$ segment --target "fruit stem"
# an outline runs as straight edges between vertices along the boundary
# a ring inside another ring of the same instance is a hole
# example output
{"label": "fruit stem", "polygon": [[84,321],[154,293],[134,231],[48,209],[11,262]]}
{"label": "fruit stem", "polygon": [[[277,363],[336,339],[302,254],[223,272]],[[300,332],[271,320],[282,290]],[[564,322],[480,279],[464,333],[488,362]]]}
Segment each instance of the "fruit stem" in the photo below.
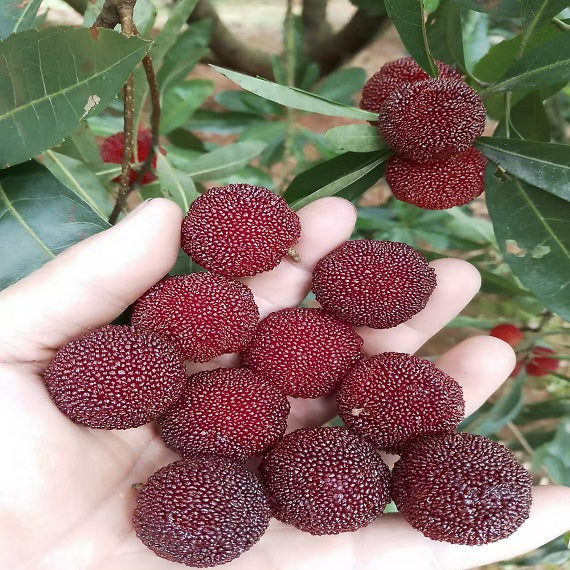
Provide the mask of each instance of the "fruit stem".
{"label": "fruit stem", "polygon": [[299,263],[301,262],[301,258],[298,252],[293,248],[289,248],[287,252],[287,256],[291,258],[294,262]]}

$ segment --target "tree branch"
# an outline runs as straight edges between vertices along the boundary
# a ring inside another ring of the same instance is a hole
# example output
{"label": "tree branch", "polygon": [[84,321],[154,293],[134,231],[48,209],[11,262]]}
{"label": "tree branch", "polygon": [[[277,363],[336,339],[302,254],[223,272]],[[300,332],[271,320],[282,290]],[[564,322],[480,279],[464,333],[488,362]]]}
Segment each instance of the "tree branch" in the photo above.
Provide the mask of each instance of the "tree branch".
{"label": "tree branch", "polygon": [[114,0],[106,0],[102,8],[93,25],[93,27],[102,27],[112,29],[120,22],[120,18],[118,10]]}
{"label": "tree branch", "polygon": [[304,32],[304,37],[306,48],[310,51],[314,50],[318,45],[323,43],[331,36],[332,30],[327,18],[327,10],[328,0],[303,0],[302,15],[302,20]]}

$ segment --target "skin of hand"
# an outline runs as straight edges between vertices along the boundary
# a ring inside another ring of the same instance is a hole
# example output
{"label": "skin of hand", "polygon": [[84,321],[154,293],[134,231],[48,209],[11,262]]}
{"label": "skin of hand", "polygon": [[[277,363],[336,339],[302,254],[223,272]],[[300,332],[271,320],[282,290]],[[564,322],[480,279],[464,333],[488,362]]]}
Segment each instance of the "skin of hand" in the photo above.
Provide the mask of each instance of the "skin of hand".
{"label": "skin of hand", "polygon": [[[137,496],[132,484],[144,482],[156,469],[179,458],[162,444],[154,424],[123,431],[92,430],[71,422],[53,405],[43,384],[42,373],[57,349],[74,337],[111,321],[171,269],[179,251],[181,212],[175,204],[160,198],[142,204],[119,224],[72,247],[40,269],[0,293],[0,452],[4,460],[0,475],[0,567],[15,570],[175,570],[183,566],[158,558],[137,539],[130,520]],[[355,533],[316,537],[272,520],[266,535],[249,551],[223,567],[229,570],[311,570],[317,567],[333,570],[392,568],[453,569],[470,568],[522,554],[558,536],[570,528],[570,488],[543,485],[535,489],[531,517],[510,538],[481,547],[458,546],[427,539],[409,526],[399,513],[386,515]],[[300,209],[303,232],[297,247],[302,262],[296,263],[286,259],[275,270],[242,280],[253,289],[262,315],[300,303],[310,287],[311,271],[317,261],[350,236],[356,219],[352,204],[337,198],[325,198]],[[471,265],[460,260],[444,259],[433,262],[439,283],[426,308],[408,322],[389,330],[360,329],[368,355],[390,350],[412,353],[463,309],[479,288],[479,275]],[[464,391],[468,415],[479,407],[506,379],[516,362],[511,348],[501,340],[486,335],[465,340],[438,358],[436,364],[459,381]],[[334,398],[292,401],[290,429],[323,423],[334,415]],[[223,358],[201,368],[220,366]]]}

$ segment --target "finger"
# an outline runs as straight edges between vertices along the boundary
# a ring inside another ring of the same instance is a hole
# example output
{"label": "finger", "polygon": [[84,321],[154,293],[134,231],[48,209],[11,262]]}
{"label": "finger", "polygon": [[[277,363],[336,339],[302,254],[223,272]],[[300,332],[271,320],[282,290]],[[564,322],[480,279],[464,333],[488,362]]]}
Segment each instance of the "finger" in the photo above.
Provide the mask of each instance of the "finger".
{"label": "finger", "polygon": [[437,286],[430,297],[425,308],[409,320],[396,327],[388,329],[373,329],[366,327],[358,327],[357,331],[364,340],[364,354],[371,355],[388,351],[401,352],[413,354],[430,338],[461,312],[479,290],[481,281],[479,273],[474,266],[460,259],[447,258],[431,262],[430,266],[436,271]]}
{"label": "finger", "polygon": [[299,210],[298,214],[301,222],[301,236],[295,247],[301,262],[296,262],[287,257],[274,269],[249,278],[240,280],[252,289],[262,318],[269,313],[287,307],[295,307],[304,299],[310,288],[313,269],[318,261],[350,237],[356,220],[356,210],[350,202],[340,198],[331,197],[317,200]]}
{"label": "finger", "polygon": [[168,272],[174,263],[180,247],[181,211],[175,203],[161,198],[144,203],[115,227],[89,238],[70,248],[35,272],[0,293],[0,360],[32,362],[37,361],[45,362],[54,350],[85,331],[112,321],[131,303]]}

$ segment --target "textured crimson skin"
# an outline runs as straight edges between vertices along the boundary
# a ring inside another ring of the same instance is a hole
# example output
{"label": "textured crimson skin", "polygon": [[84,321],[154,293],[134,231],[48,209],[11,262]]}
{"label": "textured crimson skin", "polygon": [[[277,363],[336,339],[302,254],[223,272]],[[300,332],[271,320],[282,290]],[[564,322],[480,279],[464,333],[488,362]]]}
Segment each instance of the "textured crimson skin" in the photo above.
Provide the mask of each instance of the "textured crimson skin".
{"label": "textured crimson skin", "polygon": [[500,339],[509,344],[513,348],[519,345],[522,340],[524,336],[522,331],[514,325],[507,323],[497,325],[490,330],[489,335]]}
{"label": "textured crimson skin", "polygon": [[353,328],[329,315],[320,309],[308,308],[288,308],[270,314],[257,326],[252,340],[242,355],[244,365],[265,378],[285,394],[295,397],[314,398],[328,394],[335,390],[351,366],[360,359],[363,341]]}
{"label": "textured crimson skin", "polygon": [[[405,57],[387,63],[380,68],[380,70],[370,77],[363,88],[360,104],[360,108],[379,114],[381,106],[386,98],[393,92],[398,89],[405,83],[410,83],[429,79],[431,77],[410,57]],[[435,62],[439,72],[439,78],[450,78],[458,80],[462,79],[461,75],[456,69],[441,61],[436,60]],[[378,124],[376,121],[371,124]]]}
{"label": "textured crimson skin", "polygon": [[315,535],[333,534],[356,531],[381,515],[389,500],[389,470],[371,446],[344,428],[338,427],[314,427],[295,431],[285,436],[265,457],[260,467],[262,481],[273,515],[283,522]]}
{"label": "textured crimson skin", "polygon": [[200,454],[224,457],[238,461],[243,461],[252,456],[259,455],[278,441],[285,432],[290,405],[286,397],[273,386],[247,369],[229,368],[221,368],[210,371],[200,372],[190,377],[186,388],[181,398],[159,421],[161,428],[161,435],[166,444],[184,457],[189,458]]}
{"label": "textured crimson skin", "polygon": [[458,544],[479,545],[497,541],[510,535],[528,518],[531,502],[532,477],[518,462],[509,449],[483,436],[465,433],[458,433],[440,437],[422,438],[410,443],[392,471],[392,498],[410,525],[432,539]]}
{"label": "textured crimson skin", "polygon": [[[122,158],[124,143],[124,133],[120,132],[105,139],[100,150],[103,162],[112,163],[122,164]],[[150,131],[146,130],[140,130],[137,135],[137,161],[140,163],[144,162],[152,147],[152,137]],[[148,171],[142,177],[140,184],[144,185],[156,180],[156,176],[152,172]],[[133,184],[137,177],[137,171],[131,170],[129,183]],[[151,162],[152,170],[156,169],[157,159],[156,154]],[[121,176],[116,176],[113,181],[118,182]],[[164,150],[160,149],[161,154],[166,154]]]}
{"label": "textured crimson skin", "polygon": [[193,202],[182,224],[182,248],[193,260],[212,272],[231,277],[248,276],[274,268],[299,239],[301,230],[299,218],[283,199],[265,188],[246,184],[231,184],[224,187],[216,187],[209,190]]}
{"label": "textured crimson skin", "polygon": [[559,365],[559,360],[547,357],[540,357],[540,355],[554,355],[557,353],[553,350],[545,347],[534,347],[531,360],[526,365],[525,369],[527,374],[530,376],[538,377],[548,375],[549,373],[557,370]]}
{"label": "textured crimson skin", "polygon": [[186,383],[186,373],[182,358],[177,350],[163,336],[150,331],[135,330],[131,327],[108,325],[88,333],[70,342],[58,351],[44,373],[44,379],[50,395],[60,410],[74,421],[92,428],[113,429],[127,429],[137,427],[154,420],[178,400]]}
{"label": "textured crimson skin", "polygon": [[260,484],[254,475],[239,465],[221,458],[196,458],[196,459],[171,463],[153,474],[139,494],[133,517],[134,526],[139,539],[158,556],[174,562],[178,562],[194,567],[208,567],[226,563],[236,558],[253,546],[266,531],[270,517],[269,509]]}
{"label": "textured crimson skin", "polygon": [[356,364],[344,379],[337,394],[339,414],[348,428],[380,449],[393,453],[399,453],[412,440],[419,437],[445,434],[453,432],[464,417],[464,402],[462,389],[455,379],[445,373],[427,360],[403,353],[387,352],[372,357]]}
{"label": "textured crimson skin", "polygon": [[405,243],[369,240],[346,241],[318,262],[313,273],[312,288],[318,301],[325,310],[335,317],[348,323],[360,326],[364,325],[374,328],[391,328],[407,320],[424,308],[436,285],[435,272],[420,253]]}
{"label": "textured crimson skin", "polygon": [[386,181],[397,199],[425,209],[438,210],[445,209],[466,204],[472,201],[484,191],[485,171],[487,160],[479,151],[472,147],[448,158],[427,163],[409,161],[394,155],[387,162],[385,172]]}
{"label": "textured crimson skin", "polygon": [[131,320],[133,326],[167,333],[176,339],[185,357],[191,361],[204,362],[222,354],[241,351],[250,340],[259,318],[259,313],[251,290],[246,286],[236,281],[210,273],[194,273],[189,275],[176,276],[163,279],[144,294],[134,305]]}
{"label": "textured crimson skin", "polygon": [[404,85],[386,99],[380,111],[379,128],[386,141],[400,157],[419,162],[423,162],[447,158],[469,148],[474,140],[482,134],[485,124],[486,113],[481,99],[477,93],[464,82],[451,79],[431,79]]}

